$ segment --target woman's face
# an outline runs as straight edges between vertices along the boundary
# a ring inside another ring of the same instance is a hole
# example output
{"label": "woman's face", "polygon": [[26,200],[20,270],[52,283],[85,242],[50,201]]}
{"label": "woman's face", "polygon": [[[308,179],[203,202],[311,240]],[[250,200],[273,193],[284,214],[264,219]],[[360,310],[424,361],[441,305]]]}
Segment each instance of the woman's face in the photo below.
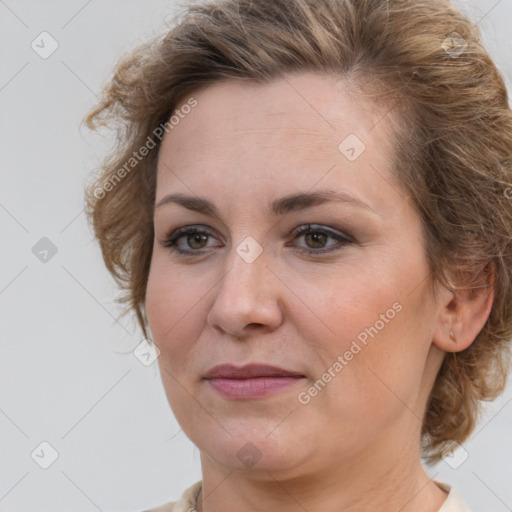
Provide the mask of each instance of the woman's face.
{"label": "woman's face", "polygon": [[[151,334],[160,351],[159,364],[169,403],[184,431],[210,463],[227,469],[276,471],[289,476],[324,471],[344,460],[363,465],[380,457],[386,464],[407,454],[417,456],[423,410],[443,353],[432,345],[439,307],[432,297],[420,219],[399,183],[391,175],[390,117],[394,114],[349,94],[345,84],[319,75],[302,73],[265,85],[228,82],[213,84],[193,95],[198,103],[165,135],[159,155],[154,222],[155,238],[147,290],[146,307]],[[215,378],[205,378],[217,365],[232,365],[238,369],[250,364],[271,365],[291,372],[287,377],[271,369],[239,374],[220,370]],[[188,225],[191,232],[176,233]]]}

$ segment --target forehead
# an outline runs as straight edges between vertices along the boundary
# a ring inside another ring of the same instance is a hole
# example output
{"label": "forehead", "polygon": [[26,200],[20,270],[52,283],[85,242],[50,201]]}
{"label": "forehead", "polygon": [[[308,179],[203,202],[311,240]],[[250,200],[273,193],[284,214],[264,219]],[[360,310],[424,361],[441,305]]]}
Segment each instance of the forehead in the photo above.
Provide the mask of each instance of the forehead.
{"label": "forehead", "polygon": [[[253,81],[229,80],[214,83],[190,95],[197,99],[197,105],[188,115],[182,115],[178,126],[173,128],[175,142],[177,146],[192,133],[201,137],[201,142],[211,142],[222,136],[225,131],[230,130],[232,135],[239,135],[245,137],[250,130],[280,129],[296,131],[300,130],[316,135],[333,136],[339,137],[346,131],[358,132],[361,136],[372,131],[383,117],[381,110],[362,92],[342,79],[331,76],[311,73],[300,73],[284,76],[267,83],[258,83]],[[200,130],[198,125],[211,129]],[[212,124],[216,129],[212,130]]]}
{"label": "forehead", "polygon": [[322,177],[324,184],[343,182],[347,187],[363,185],[377,178],[376,172],[387,173],[389,165],[391,148],[390,127],[384,111],[341,80],[317,74],[303,73],[285,76],[272,82],[263,84],[231,80],[212,84],[192,94],[197,103],[164,138],[159,155],[157,200],[171,189],[186,192],[199,187],[204,191],[216,191],[223,187],[252,187],[253,191],[265,184],[276,190],[285,187],[288,193],[293,185],[310,188]]}

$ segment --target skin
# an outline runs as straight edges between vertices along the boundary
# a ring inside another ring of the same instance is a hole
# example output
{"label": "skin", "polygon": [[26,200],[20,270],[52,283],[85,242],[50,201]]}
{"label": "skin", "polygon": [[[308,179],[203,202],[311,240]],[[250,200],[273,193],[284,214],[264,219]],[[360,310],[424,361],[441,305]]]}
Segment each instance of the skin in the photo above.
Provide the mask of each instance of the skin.
{"label": "skin", "polygon": [[[184,432],[200,450],[204,488],[197,507],[201,511],[368,511],[435,512],[447,496],[426,474],[420,462],[420,429],[428,395],[446,351],[464,350],[484,326],[493,300],[489,290],[451,292],[441,287],[432,295],[420,219],[399,182],[391,175],[391,115],[350,91],[346,82],[316,74],[298,73],[264,85],[227,81],[210,85],[194,94],[198,105],[163,138],[158,161],[156,204],[169,194],[179,193],[206,198],[219,209],[219,218],[170,202],[154,208],[155,239],[147,288],[146,309],[152,338],[160,349],[159,366],[169,403]],[[283,391],[257,400],[235,400],[221,397],[202,377],[214,365],[228,362],[239,366],[253,362],[272,364],[300,372],[305,377]],[[397,303],[402,309],[305,405],[298,400],[350,347],[353,340]],[[270,215],[266,208],[272,200],[294,193],[323,190],[344,192],[365,202],[371,210],[350,203],[331,201],[280,215]],[[163,245],[169,233],[186,225],[200,225],[211,233],[205,240],[182,237],[178,246],[190,252],[184,256]],[[348,134],[356,134],[367,148],[355,161],[349,161],[337,148]],[[311,223],[353,239],[344,245],[332,237],[294,235],[294,229]],[[235,250],[250,235],[264,251],[249,264]],[[261,458],[249,468],[236,454],[248,442]],[[322,255],[317,252],[327,246],[339,249]]]}

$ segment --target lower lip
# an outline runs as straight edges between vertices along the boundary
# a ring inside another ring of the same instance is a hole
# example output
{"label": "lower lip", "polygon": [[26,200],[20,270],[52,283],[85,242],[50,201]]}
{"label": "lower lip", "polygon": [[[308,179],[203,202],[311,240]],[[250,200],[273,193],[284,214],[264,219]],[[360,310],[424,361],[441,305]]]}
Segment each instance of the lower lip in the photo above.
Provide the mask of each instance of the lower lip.
{"label": "lower lip", "polygon": [[292,386],[303,379],[300,377],[259,377],[257,378],[240,379],[224,378],[217,378],[207,379],[210,385],[221,395],[228,398],[239,399],[251,399],[264,397],[276,393]]}

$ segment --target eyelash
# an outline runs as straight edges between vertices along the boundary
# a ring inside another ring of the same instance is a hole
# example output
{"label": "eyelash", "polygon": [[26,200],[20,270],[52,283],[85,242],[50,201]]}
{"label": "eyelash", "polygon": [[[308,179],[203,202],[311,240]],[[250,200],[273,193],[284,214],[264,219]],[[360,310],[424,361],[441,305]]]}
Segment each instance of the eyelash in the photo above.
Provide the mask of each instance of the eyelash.
{"label": "eyelash", "polygon": [[[314,255],[330,253],[341,249],[345,246],[355,242],[349,235],[343,235],[322,227],[316,227],[316,225],[308,224],[294,230],[293,235],[296,238],[309,233],[321,233],[341,242],[341,246],[337,244],[333,244],[327,248],[316,249],[299,248],[300,252]],[[204,254],[205,249],[189,250],[183,250],[177,247],[178,240],[184,236],[192,234],[200,234],[210,236],[214,236],[208,231],[199,226],[189,225],[178,229],[172,232],[166,237],[161,245],[180,255]]]}

